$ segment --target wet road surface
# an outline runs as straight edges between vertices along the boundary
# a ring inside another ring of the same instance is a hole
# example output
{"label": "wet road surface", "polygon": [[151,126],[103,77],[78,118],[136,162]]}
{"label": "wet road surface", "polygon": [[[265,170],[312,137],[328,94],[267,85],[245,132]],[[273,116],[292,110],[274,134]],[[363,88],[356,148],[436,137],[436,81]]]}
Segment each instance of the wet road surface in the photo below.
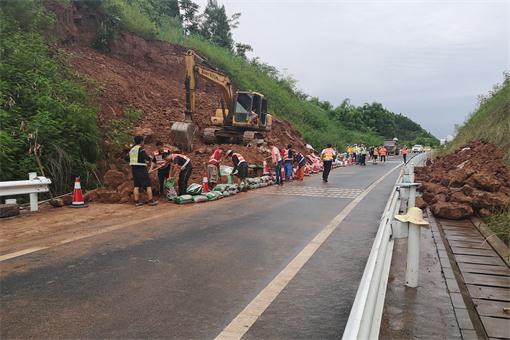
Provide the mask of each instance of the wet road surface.
{"label": "wet road surface", "polygon": [[[309,242],[363,190],[396,166],[398,162],[389,162],[384,165],[340,168],[332,171],[329,182],[325,185],[317,175],[301,183],[286,184],[283,188],[271,187],[239,195],[220,204],[206,204],[184,216],[178,215],[171,219],[161,218],[103,235],[73,242],[62,246],[81,255],[56,259],[46,255],[59,249],[47,249],[26,256],[39,265],[23,273],[2,271],[0,333],[3,338],[21,337],[56,338],[104,338],[108,337],[137,338],[214,338],[265,288]],[[248,330],[243,338],[339,338],[345,326],[382,212],[398,173],[396,169],[361,200]],[[118,236],[142,229],[157,230],[157,236],[119,244]],[[8,261],[21,263],[26,259],[20,257]]]}

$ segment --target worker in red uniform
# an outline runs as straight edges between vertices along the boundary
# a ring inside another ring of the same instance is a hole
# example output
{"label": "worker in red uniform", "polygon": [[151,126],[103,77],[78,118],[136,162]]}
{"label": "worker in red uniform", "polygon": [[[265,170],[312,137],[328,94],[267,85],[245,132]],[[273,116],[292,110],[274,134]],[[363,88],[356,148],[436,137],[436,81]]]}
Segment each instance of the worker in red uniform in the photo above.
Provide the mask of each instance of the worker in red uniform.
{"label": "worker in red uniform", "polygon": [[156,144],[157,149],[153,153],[152,161],[150,166],[149,173],[157,169],[158,178],[159,184],[159,196],[163,195],[164,189],[164,185],[165,181],[169,174],[170,168],[170,164],[165,161],[166,157],[170,155],[171,151],[170,147],[164,146],[162,142],[158,141]]}
{"label": "worker in red uniform", "polygon": [[236,175],[237,177],[237,184],[239,185],[244,182],[245,179],[248,175],[248,164],[244,158],[240,153],[233,152],[232,150],[228,150],[225,155],[230,158],[232,160],[234,167],[232,173]]}
{"label": "worker in red uniform", "polygon": [[166,159],[171,165],[171,169],[170,173],[169,178],[175,178],[178,172],[179,173],[178,180],[178,193],[180,196],[186,194],[187,190],[189,177],[190,177],[192,172],[192,168],[191,159],[184,155],[176,153],[171,153]]}
{"label": "worker in red uniform", "polygon": [[403,158],[404,164],[407,162],[407,156],[409,152],[409,150],[407,146],[405,146],[402,151]]}
{"label": "worker in red uniform", "polygon": [[306,159],[301,153],[297,152],[294,156],[294,160],[297,164],[298,168],[296,172],[296,179],[300,181],[303,181],[304,177],[304,174],[307,161]]}
{"label": "worker in red uniform", "polygon": [[220,164],[223,152],[224,151],[220,148],[216,148],[211,156],[209,160],[207,170],[208,168],[208,182],[212,185],[216,184],[220,182]]}

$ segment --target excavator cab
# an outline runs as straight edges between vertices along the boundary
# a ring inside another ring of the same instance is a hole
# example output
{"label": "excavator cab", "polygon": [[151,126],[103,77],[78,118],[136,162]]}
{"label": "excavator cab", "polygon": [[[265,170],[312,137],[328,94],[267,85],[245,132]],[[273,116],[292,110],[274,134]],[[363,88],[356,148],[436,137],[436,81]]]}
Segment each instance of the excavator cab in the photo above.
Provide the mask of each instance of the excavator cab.
{"label": "excavator cab", "polygon": [[252,128],[256,129],[266,127],[267,123],[267,101],[262,94],[255,92],[248,92],[241,91],[237,92],[235,110],[232,125],[235,126]]}

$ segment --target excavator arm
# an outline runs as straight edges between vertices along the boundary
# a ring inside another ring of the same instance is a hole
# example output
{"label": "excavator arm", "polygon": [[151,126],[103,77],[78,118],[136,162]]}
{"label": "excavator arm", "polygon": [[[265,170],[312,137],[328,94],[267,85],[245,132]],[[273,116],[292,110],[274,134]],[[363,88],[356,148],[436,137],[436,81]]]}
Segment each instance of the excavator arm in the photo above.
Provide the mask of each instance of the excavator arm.
{"label": "excavator arm", "polygon": [[[197,75],[206,79],[220,86],[223,93],[223,98],[222,105],[224,122],[231,121],[234,110],[234,90],[228,77],[207,64],[204,58],[201,57],[192,50],[189,50],[185,57],[186,74],[185,83],[186,98],[185,115],[184,121],[177,121],[171,126],[170,136],[174,145],[185,151],[191,151],[193,146],[193,140],[198,128],[194,120],[194,115],[196,112],[196,99]],[[225,103],[228,109],[228,115],[226,114]]]}
{"label": "excavator arm", "polygon": [[[186,119],[192,121],[196,110],[196,87],[197,83],[196,79],[196,75],[206,79],[216,84],[221,88],[224,102],[228,108],[229,116],[231,116],[234,111],[234,99],[235,91],[229,78],[224,74],[214,69],[206,64],[204,59],[191,50],[190,49],[185,57],[186,67],[186,78],[185,82],[186,90]],[[232,118],[226,115],[223,109],[224,121]],[[225,107],[223,103],[221,107]]]}

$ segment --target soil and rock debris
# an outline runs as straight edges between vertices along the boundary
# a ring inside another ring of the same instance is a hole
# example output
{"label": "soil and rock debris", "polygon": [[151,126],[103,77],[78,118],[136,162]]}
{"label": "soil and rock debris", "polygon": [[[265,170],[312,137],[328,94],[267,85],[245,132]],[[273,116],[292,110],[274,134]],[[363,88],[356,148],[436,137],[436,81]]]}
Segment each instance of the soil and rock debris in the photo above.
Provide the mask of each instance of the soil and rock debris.
{"label": "soil and rock debris", "polygon": [[[184,58],[187,48],[161,41],[144,39],[131,33],[118,32],[110,47],[110,52],[102,53],[91,47],[99,25],[101,14],[78,2],[67,4],[56,2],[47,2],[48,9],[55,13],[57,21],[55,32],[58,39],[55,46],[65,52],[72,67],[79,75],[93,81],[99,106],[98,121],[102,129],[108,129],[109,123],[112,119],[121,119],[129,108],[143,113],[132,134],[142,134],[146,139],[146,150],[150,152],[155,149],[156,140],[171,145],[170,128],[174,122],[184,119],[185,97],[184,85],[185,73]],[[197,95],[197,111],[194,118],[199,128],[192,153],[188,154],[192,158],[193,170],[191,182],[199,181],[206,174],[206,163],[215,146],[205,145],[201,137],[203,129],[210,125],[210,117],[219,105],[222,91],[214,84],[200,79]],[[130,169],[122,158],[98,164],[100,171],[104,176],[104,187],[88,194],[87,199],[94,199],[107,203],[128,202],[132,189]],[[295,149],[305,152],[305,143],[300,134],[287,122],[274,118],[273,127],[267,138],[280,145],[292,144]],[[249,163],[261,164],[264,158],[268,156],[263,147],[234,145],[222,145],[225,149],[229,148],[241,153]]]}
{"label": "soil and rock debris", "polygon": [[417,206],[423,208],[429,205],[433,214],[438,217],[450,219],[461,219],[475,215],[482,217],[486,217],[505,208],[510,206],[510,167],[503,162],[504,151],[493,145],[478,140],[462,146],[452,154],[439,157],[424,167],[415,169],[416,181],[422,183],[418,190],[422,191],[422,196],[417,199]]}

